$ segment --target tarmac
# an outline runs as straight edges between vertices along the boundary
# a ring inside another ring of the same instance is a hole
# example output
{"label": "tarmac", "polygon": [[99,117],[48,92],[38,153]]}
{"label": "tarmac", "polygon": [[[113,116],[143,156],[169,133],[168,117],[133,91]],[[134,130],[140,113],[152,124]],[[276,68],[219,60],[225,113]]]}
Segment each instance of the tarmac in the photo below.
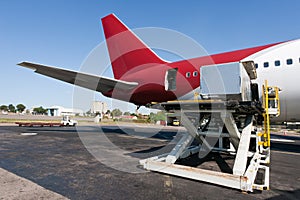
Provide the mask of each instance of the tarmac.
{"label": "tarmac", "polygon": [[[15,125],[1,125],[0,132],[0,199],[245,199],[300,199],[300,137],[298,133],[284,135],[280,133],[272,134],[272,140],[270,186],[270,190],[266,191],[250,193],[242,193],[241,191],[206,183],[158,173],[145,171],[138,165],[138,160],[170,150],[172,146],[185,131],[183,128],[167,128],[156,126],[142,126],[132,125],[124,126],[108,125],[104,126],[92,125],[73,127],[19,127]],[[21,133],[35,133],[25,135]]]}

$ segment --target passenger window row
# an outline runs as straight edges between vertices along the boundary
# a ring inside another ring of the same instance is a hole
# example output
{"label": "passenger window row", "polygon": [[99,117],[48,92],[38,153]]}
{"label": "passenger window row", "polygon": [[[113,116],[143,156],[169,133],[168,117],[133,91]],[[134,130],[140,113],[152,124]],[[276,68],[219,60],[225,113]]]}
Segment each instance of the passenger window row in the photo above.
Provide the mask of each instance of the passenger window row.
{"label": "passenger window row", "polygon": [[[194,71],[192,75],[194,76],[192,77],[197,77],[198,75],[198,71]],[[186,78],[190,78],[191,76],[191,72],[187,72],[186,74]]]}
{"label": "passenger window row", "polygon": [[[286,60],[286,65],[292,65],[293,63],[293,59],[290,58]],[[274,66],[278,67],[279,66],[281,65],[281,61],[280,60],[276,60],[275,62],[274,60]],[[270,66],[269,62],[264,62],[263,65],[264,68],[268,68]],[[259,67],[258,63],[255,63],[255,67],[258,68]],[[300,57],[299,59],[299,64],[300,62]]]}
{"label": "passenger window row", "polygon": [[[198,72],[196,71],[192,72],[194,73],[188,72],[186,72],[186,78],[190,78],[192,74],[194,78],[195,77],[199,76],[198,75]],[[286,64],[288,65],[292,65],[293,63],[293,59],[290,58],[286,60]],[[274,66],[278,67],[279,66],[281,65],[281,61],[280,60],[276,60],[275,62],[274,60]],[[264,68],[268,68],[270,66],[269,62],[264,62],[263,65]],[[257,68],[259,67],[258,63],[255,63],[255,67]],[[300,62],[300,57],[299,59],[299,64]]]}

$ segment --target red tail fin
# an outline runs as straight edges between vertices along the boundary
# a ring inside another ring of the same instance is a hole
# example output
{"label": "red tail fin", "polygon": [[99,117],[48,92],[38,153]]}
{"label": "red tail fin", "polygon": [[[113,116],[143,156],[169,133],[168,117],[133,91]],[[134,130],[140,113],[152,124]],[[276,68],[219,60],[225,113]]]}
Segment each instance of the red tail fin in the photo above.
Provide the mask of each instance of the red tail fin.
{"label": "red tail fin", "polygon": [[157,64],[161,64],[166,63],[161,59],[148,47],[129,29],[115,16],[116,15],[111,14],[101,19],[102,21],[103,27],[109,53],[115,78],[119,79],[128,71],[134,68],[142,65],[154,63]]}

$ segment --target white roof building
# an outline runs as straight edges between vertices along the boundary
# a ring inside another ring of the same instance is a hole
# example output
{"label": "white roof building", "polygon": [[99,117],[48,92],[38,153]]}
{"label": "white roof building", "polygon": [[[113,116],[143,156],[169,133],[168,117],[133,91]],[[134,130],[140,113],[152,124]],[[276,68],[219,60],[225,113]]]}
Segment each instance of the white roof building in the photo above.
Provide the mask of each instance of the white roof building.
{"label": "white roof building", "polygon": [[61,106],[53,106],[48,108],[47,107],[48,112],[48,116],[62,116],[66,115],[71,116],[80,115],[78,116],[83,116],[84,112],[80,109],[70,108],[65,108]]}

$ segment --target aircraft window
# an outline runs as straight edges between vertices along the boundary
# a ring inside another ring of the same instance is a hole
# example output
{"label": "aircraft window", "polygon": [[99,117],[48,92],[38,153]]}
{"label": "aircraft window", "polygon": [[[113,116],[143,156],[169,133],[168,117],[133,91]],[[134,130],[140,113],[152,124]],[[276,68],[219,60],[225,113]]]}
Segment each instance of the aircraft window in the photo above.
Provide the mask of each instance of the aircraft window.
{"label": "aircraft window", "polygon": [[186,76],[188,79],[191,75],[191,73],[189,72],[188,73],[187,71]]}
{"label": "aircraft window", "polygon": [[196,71],[193,72],[193,77],[194,77],[198,76],[198,72]]}
{"label": "aircraft window", "polygon": [[280,66],[280,61],[278,60],[275,61],[275,66]]}
{"label": "aircraft window", "polygon": [[287,61],[287,65],[289,65],[293,64],[293,60],[291,59],[287,59],[286,63]]}
{"label": "aircraft window", "polygon": [[269,62],[264,62],[263,65],[265,68],[269,67]]}
{"label": "aircraft window", "polygon": [[255,64],[255,68],[258,68],[258,64],[256,62]]}

